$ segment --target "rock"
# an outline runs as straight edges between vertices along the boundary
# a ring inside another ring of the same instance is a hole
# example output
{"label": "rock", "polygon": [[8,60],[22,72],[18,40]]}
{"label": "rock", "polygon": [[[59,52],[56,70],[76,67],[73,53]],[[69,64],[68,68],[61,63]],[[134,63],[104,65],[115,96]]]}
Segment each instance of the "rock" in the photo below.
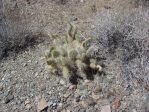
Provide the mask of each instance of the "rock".
{"label": "rock", "polygon": [[77,87],[77,85],[70,85],[69,88],[69,90],[71,90],[75,91]]}
{"label": "rock", "polygon": [[89,107],[91,108],[87,108],[85,112],[100,112],[94,107]]}
{"label": "rock", "polygon": [[144,87],[148,92],[149,90],[149,85],[145,85]]}
{"label": "rock", "polygon": [[0,91],[4,90],[3,89],[3,84],[0,83]]}
{"label": "rock", "polygon": [[52,101],[48,101],[47,105],[49,106],[47,107],[51,107],[53,104],[53,102]]}
{"label": "rock", "polygon": [[94,88],[94,84],[92,83],[88,83],[87,86],[88,86],[88,90],[91,90],[91,92]]}
{"label": "rock", "polygon": [[68,98],[71,94],[72,93],[67,91],[63,96],[65,97],[63,98]]}
{"label": "rock", "polygon": [[38,109],[39,112],[43,110],[48,107],[47,101],[43,98],[38,102],[38,107],[37,105]]}
{"label": "rock", "polygon": [[46,85],[42,85],[41,87],[41,91],[47,90],[46,89]]}
{"label": "rock", "polygon": [[113,88],[115,92],[115,93],[120,95],[122,93],[123,89],[121,85],[117,85]]}
{"label": "rock", "polygon": [[60,103],[59,102],[58,107],[62,107],[63,105],[64,104]]}
{"label": "rock", "polygon": [[88,86],[84,85],[79,85],[76,91],[78,92],[76,93],[83,95],[87,95],[88,93]]}
{"label": "rock", "polygon": [[96,100],[102,99],[103,97],[103,95],[97,94],[93,92],[92,94],[92,98]]}
{"label": "rock", "polygon": [[94,98],[88,97],[90,98],[85,99],[81,102],[82,106],[86,108],[86,107],[95,105],[95,103],[93,99]]}
{"label": "rock", "polygon": [[109,90],[107,93],[107,96],[105,97],[110,98],[111,96],[115,96],[115,93],[114,92]]}
{"label": "rock", "polygon": [[100,93],[102,91],[102,87],[100,85],[96,85],[93,91],[95,93]]}
{"label": "rock", "polygon": [[63,109],[59,112],[67,112],[67,110],[65,109]]}
{"label": "rock", "polygon": [[32,105],[30,104],[26,104],[25,108],[26,106],[26,109],[31,109],[32,107]]}
{"label": "rock", "polygon": [[26,105],[31,103],[28,98],[24,103]]}
{"label": "rock", "polygon": [[94,89],[93,88],[92,97],[93,99],[97,100],[103,97],[104,96],[100,95],[101,90],[102,92],[102,87],[100,85],[96,85]]}
{"label": "rock", "polygon": [[[86,109],[81,108],[80,110],[79,108],[79,112],[86,112]],[[77,110],[76,112],[78,112]]]}
{"label": "rock", "polygon": [[84,81],[85,84],[90,82],[91,81],[87,79],[85,80]]}
{"label": "rock", "polygon": [[83,1],[85,0],[80,0],[81,3],[85,2]]}
{"label": "rock", "polygon": [[86,89],[89,88],[85,85],[78,85],[78,88],[77,89],[81,91]]}
{"label": "rock", "polygon": [[4,101],[6,104],[10,102],[10,101],[14,99],[14,96],[9,94],[5,99]]}
{"label": "rock", "polygon": [[67,109],[66,112],[71,112],[71,111]]}
{"label": "rock", "polygon": [[145,107],[145,112],[149,112],[149,93],[146,98]]}
{"label": "rock", "polygon": [[111,110],[110,105],[105,105],[107,106],[102,106],[101,112],[111,112]]}
{"label": "rock", "polygon": [[55,103],[59,103],[61,100],[61,98],[57,96],[58,97],[54,97],[53,102]]}
{"label": "rock", "polygon": [[114,102],[113,103],[112,108],[114,109],[118,109],[121,105],[120,98],[116,98]]}
{"label": "rock", "polygon": [[6,104],[10,102],[10,101],[14,99],[14,94],[13,96],[12,90],[9,91],[4,94],[6,95],[4,99],[4,103],[6,103]]}
{"label": "rock", "polygon": [[28,99],[24,102],[26,109],[31,109],[32,107],[31,103],[29,99]]}
{"label": "rock", "polygon": [[75,98],[75,102],[79,102],[80,100],[80,96],[78,96]]}
{"label": "rock", "polygon": [[77,21],[78,19],[79,18],[75,17],[74,16],[73,21]]}
{"label": "rock", "polygon": [[24,62],[23,67],[26,67],[27,65],[27,63],[25,63]]}
{"label": "rock", "polygon": [[137,112],[136,109],[133,109],[132,112]]}
{"label": "rock", "polygon": [[90,96],[89,92],[85,91],[84,91],[82,95],[80,96],[80,100],[82,100],[88,98]]}
{"label": "rock", "polygon": [[57,106],[57,103],[53,103],[52,106],[55,107]]}
{"label": "rock", "polygon": [[94,29],[95,27],[95,25],[91,25],[91,28]]}
{"label": "rock", "polygon": [[62,79],[60,81],[61,86],[62,85],[65,85],[66,83],[67,82]]}
{"label": "rock", "polygon": [[58,104],[57,111],[58,112],[62,112],[63,108],[63,106],[59,106]]}

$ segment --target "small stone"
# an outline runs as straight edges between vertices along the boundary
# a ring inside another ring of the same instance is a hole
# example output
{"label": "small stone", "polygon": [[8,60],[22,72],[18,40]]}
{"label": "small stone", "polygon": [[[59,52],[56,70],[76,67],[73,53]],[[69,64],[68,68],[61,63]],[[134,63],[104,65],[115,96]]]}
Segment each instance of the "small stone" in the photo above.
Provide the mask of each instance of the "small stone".
{"label": "small stone", "polygon": [[82,94],[88,94],[88,86],[84,85],[79,85],[77,89],[77,93],[80,94],[84,95]]}
{"label": "small stone", "polygon": [[79,102],[80,100],[80,96],[78,96],[75,98],[75,102]]}
{"label": "small stone", "polygon": [[136,109],[133,109],[132,112],[137,112]]}
{"label": "small stone", "polygon": [[39,74],[37,71],[34,76],[35,77],[37,77]]}
{"label": "small stone", "polygon": [[65,81],[61,79],[60,82],[61,85],[65,85],[67,83]]}
{"label": "small stone", "polygon": [[38,103],[38,111],[41,111],[48,107],[48,105],[45,99],[43,97]]}
{"label": "small stone", "polygon": [[53,102],[51,101],[50,100],[47,104],[49,107],[53,105]]}
{"label": "small stone", "polygon": [[144,87],[148,92],[149,90],[149,85],[145,85]]}
{"label": "small stone", "polygon": [[110,98],[111,96],[115,96],[115,93],[114,92],[109,90],[107,94],[107,98]]}
{"label": "small stone", "polygon": [[63,98],[68,98],[71,94],[72,93],[68,91],[63,95],[65,97]]}
{"label": "small stone", "polygon": [[114,109],[118,109],[121,105],[120,98],[119,98],[115,99],[115,101],[113,103],[112,109],[113,108]]}
{"label": "small stone", "polygon": [[73,17],[73,21],[77,21],[78,19],[76,16],[74,19]]}
{"label": "small stone", "polygon": [[77,85],[70,85],[69,88],[69,90],[71,90],[75,91],[77,87]]}
{"label": "small stone", "polygon": [[27,65],[27,63],[25,63],[24,62],[23,67],[26,67]]}
{"label": "small stone", "polygon": [[105,9],[111,9],[113,7],[108,6],[104,6]]}
{"label": "small stone", "polygon": [[110,105],[105,105],[107,106],[103,106],[101,110],[101,112],[111,112],[111,110]]}
{"label": "small stone", "polygon": [[87,89],[86,88],[86,86],[84,85],[79,85],[77,89],[80,91]]}
{"label": "small stone", "polygon": [[87,79],[83,81],[85,82],[86,83],[92,82],[91,81]]}
{"label": "small stone", "polygon": [[67,110],[65,109],[63,109],[59,112],[67,112]]}
{"label": "small stone", "polygon": [[92,98],[96,100],[102,99],[103,97],[103,95],[92,93]]}
{"label": "small stone", "polygon": [[149,93],[146,98],[145,107],[145,112],[149,112]]}
{"label": "small stone", "polygon": [[71,112],[71,111],[67,109],[66,112]]}
{"label": "small stone", "polygon": [[28,98],[24,103],[26,105],[31,103]]}
{"label": "small stone", "polygon": [[3,89],[3,84],[0,83],[0,91],[4,90]]}
{"label": "small stone", "polygon": [[57,103],[53,103],[52,106],[55,107],[57,106]]}
{"label": "small stone", "polygon": [[10,102],[10,101],[14,99],[14,96],[12,95],[8,95],[4,101],[6,104]]}
{"label": "small stone", "polygon": [[[97,108],[94,107],[87,108],[85,112],[100,112],[97,110]],[[98,107],[99,108],[99,107]]]}
{"label": "small stone", "polygon": [[32,107],[32,105],[31,104],[27,104],[25,107],[27,108],[25,109],[31,109]]}
{"label": "small stone", "polygon": [[95,103],[93,99],[94,98],[88,97],[90,98],[85,99],[81,102],[82,106],[86,108],[86,107],[95,105]]}
{"label": "small stone", "polygon": [[4,103],[6,103],[6,104],[10,102],[10,101],[14,99],[14,95],[12,94],[12,90],[9,91],[5,93],[6,95],[4,99]]}
{"label": "small stone", "polygon": [[93,91],[94,87],[94,84],[92,83],[88,83],[87,86],[88,86],[88,90],[89,90]]}
{"label": "small stone", "polygon": [[28,63],[31,63],[33,61],[29,60]]}
{"label": "small stone", "polygon": [[85,2],[83,1],[85,0],[80,0],[81,3]]}
{"label": "small stone", "polygon": [[63,105],[64,104],[60,103],[59,102],[58,107],[62,107]]}
{"label": "small stone", "polygon": [[94,29],[95,27],[95,25],[91,25],[91,28]]}
{"label": "small stone", "polygon": [[67,99],[68,98],[63,97],[62,99],[61,97],[61,102],[65,103]]}
{"label": "small stone", "polygon": [[57,112],[62,112],[63,108],[62,106],[60,107],[59,105],[57,108]]}
{"label": "small stone", "polygon": [[98,93],[102,91],[102,87],[100,85],[96,85],[93,91],[94,93]]}
{"label": "small stone", "polygon": [[[86,112],[86,109],[82,109],[84,108],[80,109],[79,108],[79,112]],[[77,110],[77,112],[78,112],[78,111]]]}
{"label": "small stone", "polygon": [[117,94],[121,94],[123,90],[122,86],[118,85],[117,85],[113,88],[116,93]]}
{"label": "small stone", "polygon": [[46,90],[46,86],[44,85],[41,86],[41,91],[42,91]]}

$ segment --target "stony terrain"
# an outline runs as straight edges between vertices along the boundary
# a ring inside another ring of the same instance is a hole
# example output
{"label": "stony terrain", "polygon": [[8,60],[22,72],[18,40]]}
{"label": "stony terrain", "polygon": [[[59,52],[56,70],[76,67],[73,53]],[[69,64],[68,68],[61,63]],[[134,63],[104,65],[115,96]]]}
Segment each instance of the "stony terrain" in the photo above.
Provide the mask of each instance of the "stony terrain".
{"label": "stony terrain", "polygon": [[[5,12],[5,18],[2,19],[2,27],[0,26],[0,49],[0,55],[5,57],[0,60],[0,112],[40,112],[38,111],[49,112],[149,112],[149,43],[149,33],[148,35],[149,27],[149,13],[147,1],[143,0],[144,3],[138,0],[126,0],[125,2],[121,0],[112,0],[108,1],[100,0],[78,0],[74,1],[60,0],[16,0],[12,1],[6,0],[6,3],[2,0],[3,4],[2,12]],[[93,77],[89,80],[79,81],[77,85],[70,84],[69,81],[59,76],[51,75],[44,58],[44,52],[48,47],[50,43],[50,39],[48,39],[48,35],[56,33],[60,34],[64,34],[66,30],[67,22],[71,22],[77,25],[83,36],[93,36],[97,38],[93,45],[95,47],[94,56],[99,60],[99,64],[102,64],[106,74],[98,74],[90,73]]]}

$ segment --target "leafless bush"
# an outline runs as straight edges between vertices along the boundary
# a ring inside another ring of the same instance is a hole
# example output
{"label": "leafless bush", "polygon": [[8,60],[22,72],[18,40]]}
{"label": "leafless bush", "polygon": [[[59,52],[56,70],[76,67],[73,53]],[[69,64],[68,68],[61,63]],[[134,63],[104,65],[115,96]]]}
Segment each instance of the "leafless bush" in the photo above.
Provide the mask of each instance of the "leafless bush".
{"label": "leafless bush", "polygon": [[136,4],[136,5],[141,6],[139,5],[149,7],[149,0],[135,0]]}
{"label": "leafless bush", "polygon": [[31,8],[25,8],[27,4],[29,5],[34,4],[36,0],[30,1],[23,1],[25,2],[19,1],[18,3],[18,1],[0,0],[0,58],[2,58],[8,54],[8,51],[25,48],[28,45],[32,45],[30,44],[34,42],[32,41],[38,39],[37,37],[41,34],[40,31],[41,29],[39,24],[38,23],[40,20],[33,19],[36,17],[37,19],[36,15],[34,16],[30,16],[31,12],[34,12],[34,9],[30,10],[29,9]]}
{"label": "leafless bush", "polygon": [[[95,21],[96,30],[98,30],[94,32],[94,36],[98,35],[97,40],[92,44],[96,47],[95,53],[97,58],[101,58],[104,63],[108,62],[107,65],[116,61],[116,60],[120,60],[119,61],[118,65],[121,70],[122,77],[120,77],[125,79],[125,80],[133,82],[134,80],[137,81],[141,79],[142,79],[141,84],[143,85],[148,83],[149,81],[148,77],[149,69],[149,63],[148,65],[149,59],[149,27],[148,29],[149,21],[149,10],[141,9],[134,9],[136,10],[127,11],[127,10],[122,12],[105,10],[98,15],[94,21]],[[113,72],[112,70],[111,73]]]}

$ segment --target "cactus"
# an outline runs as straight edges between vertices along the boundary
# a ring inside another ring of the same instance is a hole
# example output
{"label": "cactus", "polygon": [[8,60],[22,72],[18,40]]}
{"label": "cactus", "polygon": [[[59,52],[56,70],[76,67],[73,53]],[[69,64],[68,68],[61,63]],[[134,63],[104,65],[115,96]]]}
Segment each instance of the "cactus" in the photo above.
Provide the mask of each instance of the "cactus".
{"label": "cactus", "polygon": [[[101,66],[97,64],[96,60],[91,58],[89,54],[92,49],[94,48],[89,45],[92,40],[92,38],[85,39],[81,39],[77,31],[76,27],[70,24],[70,27],[68,31],[66,36],[62,36],[54,35],[52,36],[53,40],[52,44],[49,49],[50,50],[47,50],[45,55],[47,62],[47,63],[51,68],[51,72],[55,71],[56,70],[60,70],[62,74],[65,78],[72,78],[70,77],[76,75],[80,75],[83,78],[85,78],[85,70],[89,68],[99,71],[101,71]],[[72,74],[72,71],[78,71],[75,73],[80,73],[78,74]],[[75,65],[75,69],[74,67]],[[73,70],[74,69],[76,70]]]}

